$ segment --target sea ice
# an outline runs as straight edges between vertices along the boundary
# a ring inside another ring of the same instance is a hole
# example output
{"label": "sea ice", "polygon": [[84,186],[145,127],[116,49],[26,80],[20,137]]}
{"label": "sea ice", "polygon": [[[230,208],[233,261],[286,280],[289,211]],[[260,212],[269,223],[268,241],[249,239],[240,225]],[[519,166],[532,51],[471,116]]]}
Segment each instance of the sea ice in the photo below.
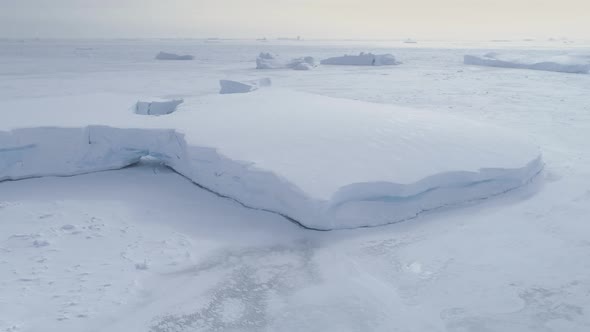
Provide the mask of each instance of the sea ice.
{"label": "sea ice", "polygon": [[510,68],[528,69],[559,72],[572,73],[588,73],[590,70],[590,57],[581,55],[563,55],[547,57],[534,57],[526,55],[504,54],[499,54],[494,52],[490,52],[482,56],[468,55],[464,55],[464,63],[470,65]]}
{"label": "sea ice", "polygon": [[400,64],[393,55],[389,54],[378,54],[366,53],[362,52],[358,55],[346,55],[338,57],[334,57],[322,60],[320,63],[324,65],[343,65],[366,66],[371,66],[396,65]]}

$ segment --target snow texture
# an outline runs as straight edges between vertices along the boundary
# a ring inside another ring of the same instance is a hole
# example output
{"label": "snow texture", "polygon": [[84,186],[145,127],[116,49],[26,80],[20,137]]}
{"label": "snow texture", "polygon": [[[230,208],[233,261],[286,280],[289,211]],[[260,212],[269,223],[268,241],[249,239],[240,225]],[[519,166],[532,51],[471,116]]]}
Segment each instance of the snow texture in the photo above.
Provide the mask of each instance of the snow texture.
{"label": "snow texture", "polygon": [[314,58],[309,56],[287,60],[280,57],[276,55],[269,53],[261,52],[256,60],[256,69],[287,69],[304,70],[308,70],[312,69],[316,66],[316,62]]}
{"label": "snow texture", "polygon": [[178,105],[180,105],[185,100],[179,99],[168,100],[162,99],[157,98],[150,101],[138,101],[135,106],[134,110],[136,114],[145,115],[163,115],[170,114],[176,111]]}
{"label": "snow texture", "polygon": [[546,57],[537,57],[525,55],[507,54],[500,54],[493,51],[482,56],[468,55],[464,55],[464,64],[471,65],[510,68],[527,69],[558,72],[571,73],[588,73],[590,70],[590,57],[581,55],[561,55]]}
{"label": "snow texture", "polygon": [[220,80],[220,94],[245,93],[257,90],[258,88],[271,86],[271,80],[268,78],[261,78],[263,79],[241,81],[227,80]]}
{"label": "snow texture", "polygon": [[172,53],[163,52],[159,52],[156,56],[155,58],[158,60],[193,60],[195,56],[189,55],[180,55]]}
{"label": "snow texture", "polygon": [[[25,115],[34,105],[12,105],[19,116],[3,123],[0,135],[0,181],[51,175],[63,176],[124,167],[137,162],[144,156],[153,156],[194,182],[217,193],[234,199],[249,207],[281,214],[309,228],[325,230],[382,225],[412,218],[425,211],[497,195],[525,185],[544,167],[537,147],[519,136],[499,128],[436,113],[275,89],[267,89],[255,94],[242,94],[223,97],[216,95],[186,100],[181,111],[155,121],[150,117],[128,119],[113,106],[99,115],[90,108],[66,113],[53,123],[71,128],[30,126],[36,121]],[[43,106],[52,105],[52,100],[45,100]]]}
{"label": "snow texture", "polygon": [[380,54],[366,53],[362,52],[358,55],[344,55],[344,56],[328,58],[320,61],[320,63],[324,65],[341,65],[364,66],[375,66],[392,65],[396,65],[400,64],[393,55],[389,54]]}

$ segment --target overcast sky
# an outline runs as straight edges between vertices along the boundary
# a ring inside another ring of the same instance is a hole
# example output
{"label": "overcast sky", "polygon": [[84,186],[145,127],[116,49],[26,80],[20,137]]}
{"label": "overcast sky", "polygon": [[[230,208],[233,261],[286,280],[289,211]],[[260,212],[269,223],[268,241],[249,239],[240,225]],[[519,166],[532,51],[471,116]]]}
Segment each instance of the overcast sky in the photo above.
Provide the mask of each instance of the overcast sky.
{"label": "overcast sky", "polygon": [[344,0],[0,0],[0,37],[20,38],[27,37],[77,38],[82,37],[224,37],[229,38],[290,37],[300,35],[305,38],[365,38],[369,39],[418,38],[451,39],[528,38],[564,37],[590,39],[590,0]]}

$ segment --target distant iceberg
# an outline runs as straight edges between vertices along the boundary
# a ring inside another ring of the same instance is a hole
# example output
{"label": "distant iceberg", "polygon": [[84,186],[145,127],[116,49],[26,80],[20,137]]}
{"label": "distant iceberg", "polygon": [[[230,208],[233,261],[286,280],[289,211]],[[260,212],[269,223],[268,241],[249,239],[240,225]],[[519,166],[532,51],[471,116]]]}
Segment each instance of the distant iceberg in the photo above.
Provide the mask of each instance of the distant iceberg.
{"label": "distant iceberg", "polygon": [[249,92],[254,91],[261,87],[267,87],[271,85],[271,80],[268,78],[264,78],[262,79],[241,81],[229,80],[220,80],[220,94],[246,93]]}
{"label": "distant iceberg", "polygon": [[148,101],[138,101],[134,108],[134,113],[142,115],[163,115],[170,114],[176,111],[177,106],[184,102],[182,99],[177,99],[169,100],[163,99],[155,98]]}
{"label": "distant iceberg", "polygon": [[468,65],[488,66],[492,67],[513,68],[572,73],[588,73],[590,70],[590,56],[584,55],[564,55],[545,57],[536,57],[525,55],[507,55],[491,52],[482,56],[468,55],[464,55],[464,63]]}
{"label": "distant iceberg", "polygon": [[256,69],[287,69],[304,70],[308,70],[312,69],[316,66],[316,62],[314,58],[309,56],[298,58],[290,59],[288,60],[272,54],[262,52],[264,53],[260,53],[256,60]]}
{"label": "distant iceberg", "polygon": [[363,52],[358,55],[347,55],[325,59],[320,62],[323,65],[343,65],[366,66],[377,66],[392,65],[396,65],[400,64],[392,54],[381,54],[365,53]]}
{"label": "distant iceberg", "polygon": [[154,57],[158,60],[193,60],[195,56],[189,55],[180,55],[172,53],[160,52]]}

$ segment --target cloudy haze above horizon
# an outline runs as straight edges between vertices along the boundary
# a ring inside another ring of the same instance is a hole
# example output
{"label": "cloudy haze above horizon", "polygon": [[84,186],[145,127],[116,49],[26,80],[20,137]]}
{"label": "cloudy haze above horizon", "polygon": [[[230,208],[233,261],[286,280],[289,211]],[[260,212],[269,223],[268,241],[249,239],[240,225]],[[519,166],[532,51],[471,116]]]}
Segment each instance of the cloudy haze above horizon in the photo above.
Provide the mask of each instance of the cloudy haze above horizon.
{"label": "cloudy haze above horizon", "polygon": [[229,38],[291,37],[344,39],[349,38],[375,39],[416,38],[451,39],[529,38],[565,37],[590,40],[589,0],[415,0],[411,1],[381,0],[199,0],[9,0],[0,0],[0,38],[127,38],[131,37],[160,38],[214,37]]}

